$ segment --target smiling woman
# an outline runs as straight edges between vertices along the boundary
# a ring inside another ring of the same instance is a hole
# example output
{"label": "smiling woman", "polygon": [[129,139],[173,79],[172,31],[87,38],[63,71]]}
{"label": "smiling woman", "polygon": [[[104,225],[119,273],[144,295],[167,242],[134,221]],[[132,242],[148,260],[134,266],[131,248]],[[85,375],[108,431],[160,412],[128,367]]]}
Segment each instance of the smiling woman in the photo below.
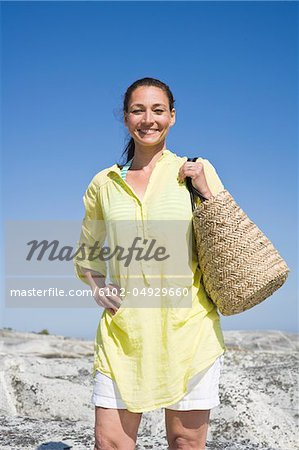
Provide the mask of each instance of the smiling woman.
{"label": "smiling woman", "polygon": [[[146,154],[149,163],[149,157],[153,157],[155,153],[160,150],[159,146],[165,139],[168,133],[170,127],[174,125],[175,121],[175,109],[169,105],[169,100],[166,93],[160,87],[141,85],[133,90],[131,94],[129,103],[125,101],[124,116],[124,122],[128,129],[134,141],[134,144],[137,151],[132,170],[145,167],[144,161],[138,161],[137,154],[145,156]],[[154,162],[148,168],[144,171],[151,171]],[[142,147],[147,146],[146,150]]]}
{"label": "smiling woman", "polygon": [[[112,448],[123,450],[134,450],[142,413],[164,407],[168,443],[170,450],[186,446],[200,450],[205,448],[210,410],[219,404],[218,386],[223,355],[226,350],[217,309],[208,297],[202,284],[202,275],[192,243],[192,210],[189,191],[183,180],[189,175],[195,188],[206,198],[216,194],[224,188],[213,166],[207,159],[200,157],[194,162],[189,162],[166,147],[166,137],[175,120],[174,98],[168,86],[155,78],[144,78],[133,83],[125,92],[123,110],[124,123],[131,137],[125,149],[126,160],[124,164],[115,164],[102,170],[94,176],[84,195],[85,214],[79,244],[93,245],[97,240],[100,249],[107,237],[111,249],[121,246],[125,248],[137,237],[148,243],[157,240],[157,245],[164,247],[171,258],[158,258],[143,260],[137,252],[126,266],[121,259],[109,258],[109,273],[112,283],[106,283],[107,268],[103,261],[75,260],[76,275],[93,289],[95,301],[105,308],[95,336],[93,375],[94,385],[92,400],[95,406],[95,449]],[[126,292],[123,299],[120,292]],[[92,226],[95,221],[100,226]]]}

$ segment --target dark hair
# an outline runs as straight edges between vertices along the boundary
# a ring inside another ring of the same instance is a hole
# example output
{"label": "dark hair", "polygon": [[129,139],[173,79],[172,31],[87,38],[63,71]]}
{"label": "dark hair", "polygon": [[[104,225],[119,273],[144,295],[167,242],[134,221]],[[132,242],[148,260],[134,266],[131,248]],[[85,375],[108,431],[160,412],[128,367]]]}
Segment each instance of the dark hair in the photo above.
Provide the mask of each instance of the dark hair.
{"label": "dark hair", "polygon": [[[168,98],[169,102],[169,106],[170,112],[174,107],[174,103],[175,101],[172,93],[168,85],[161,81],[154,78],[147,77],[137,80],[128,87],[124,95],[123,106],[123,113],[128,111],[128,106],[131,95],[135,89],[141,86],[152,86],[157,87],[163,90],[166,94]],[[134,140],[131,136],[122,154],[123,157],[125,154],[125,163],[126,163],[133,158],[135,150],[135,144]]]}

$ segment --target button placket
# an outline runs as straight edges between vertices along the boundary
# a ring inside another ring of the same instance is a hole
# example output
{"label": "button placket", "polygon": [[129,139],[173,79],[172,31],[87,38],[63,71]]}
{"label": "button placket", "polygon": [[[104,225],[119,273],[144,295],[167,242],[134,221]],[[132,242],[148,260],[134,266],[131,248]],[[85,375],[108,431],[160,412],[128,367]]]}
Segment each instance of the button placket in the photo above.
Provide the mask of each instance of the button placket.
{"label": "button placket", "polygon": [[[150,239],[147,220],[147,214],[146,207],[144,204],[141,209],[143,227],[144,233],[143,232],[144,239],[148,240],[147,241],[146,246],[147,248],[149,245],[149,239]],[[152,275],[152,267],[151,260],[149,261],[143,260],[142,267],[143,267],[144,273],[146,280],[149,284],[150,286],[151,282],[152,284],[150,276]]]}
{"label": "button placket", "polygon": [[167,157],[172,153],[169,149],[164,149],[162,154],[158,160],[157,159],[156,164],[151,175],[149,179],[148,185],[143,198],[144,199],[140,200],[135,191],[131,186],[129,186],[123,178],[121,169],[116,165],[115,166],[115,167],[110,170],[109,175],[112,171],[112,173],[117,174],[119,179],[117,182],[121,185],[122,185],[125,190],[130,196],[134,196],[134,197],[138,202],[139,206],[141,207],[144,205],[147,198],[149,194],[148,191],[150,191],[153,180],[156,171],[156,166],[159,166],[159,162],[160,163],[166,160],[166,165],[167,163]]}
{"label": "button placket", "polygon": [[[166,163],[166,167],[170,162],[164,160],[171,152],[166,149],[156,163],[156,167],[151,175],[147,188],[142,201],[140,201],[133,188],[126,183],[123,179],[120,174],[120,169],[116,169],[111,171],[117,174],[119,178],[117,182],[123,187],[127,194],[134,198],[135,202],[135,218],[136,222],[135,225],[136,235],[143,239],[147,239],[148,246],[150,237],[149,228],[147,223],[147,213],[146,206],[151,194],[152,185],[154,181],[158,174],[157,171],[158,168],[162,162]],[[154,283],[150,276],[155,272],[152,265],[152,260],[146,261],[141,259],[139,262],[139,266],[145,280],[149,285]],[[144,246],[143,241],[140,245]]]}
{"label": "button placket", "polygon": [[[138,242],[142,245],[141,246],[145,245],[143,243],[143,239],[145,239],[145,235],[143,218],[142,205],[141,203],[137,201],[136,210],[135,209],[136,228],[137,234],[142,240]],[[145,280],[147,283],[147,272],[145,264],[144,266],[144,261],[141,259],[139,262],[141,273],[142,273]]]}

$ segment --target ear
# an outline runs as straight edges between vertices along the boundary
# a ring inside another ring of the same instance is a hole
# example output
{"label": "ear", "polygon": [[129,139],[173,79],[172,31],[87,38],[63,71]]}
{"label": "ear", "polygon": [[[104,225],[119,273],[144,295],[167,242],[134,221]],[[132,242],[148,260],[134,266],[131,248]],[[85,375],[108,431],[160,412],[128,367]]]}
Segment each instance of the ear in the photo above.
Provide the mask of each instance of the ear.
{"label": "ear", "polygon": [[171,112],[171,120],[170,127],[174,125],[176,120],[176,110],[173,108]]}

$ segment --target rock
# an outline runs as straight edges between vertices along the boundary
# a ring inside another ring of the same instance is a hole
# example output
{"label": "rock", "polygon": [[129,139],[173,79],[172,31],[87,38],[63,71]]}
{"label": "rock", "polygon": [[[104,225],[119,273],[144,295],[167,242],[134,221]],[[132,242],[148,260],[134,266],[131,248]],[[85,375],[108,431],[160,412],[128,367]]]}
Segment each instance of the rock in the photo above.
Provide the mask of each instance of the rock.
{"label": "rock", "polygon": [[[23,333],[3,328],[0,332],[0,433],[1,437],[0,450],[41,449],[53,450],[72,449],[80,450],[93,449],[94,406],[91,402],[92,385],[93,341],[32,333]],[[224,356],[224,364],[220,380],[220,405],[211,411],[206,450],[298,450],[298,335],[277,331],[224,331],[224,338],[228,350]],[[167,445],[163,409],[153,411],[144,413],[139,429],[136,450],[155,449],[167,450]]]}

